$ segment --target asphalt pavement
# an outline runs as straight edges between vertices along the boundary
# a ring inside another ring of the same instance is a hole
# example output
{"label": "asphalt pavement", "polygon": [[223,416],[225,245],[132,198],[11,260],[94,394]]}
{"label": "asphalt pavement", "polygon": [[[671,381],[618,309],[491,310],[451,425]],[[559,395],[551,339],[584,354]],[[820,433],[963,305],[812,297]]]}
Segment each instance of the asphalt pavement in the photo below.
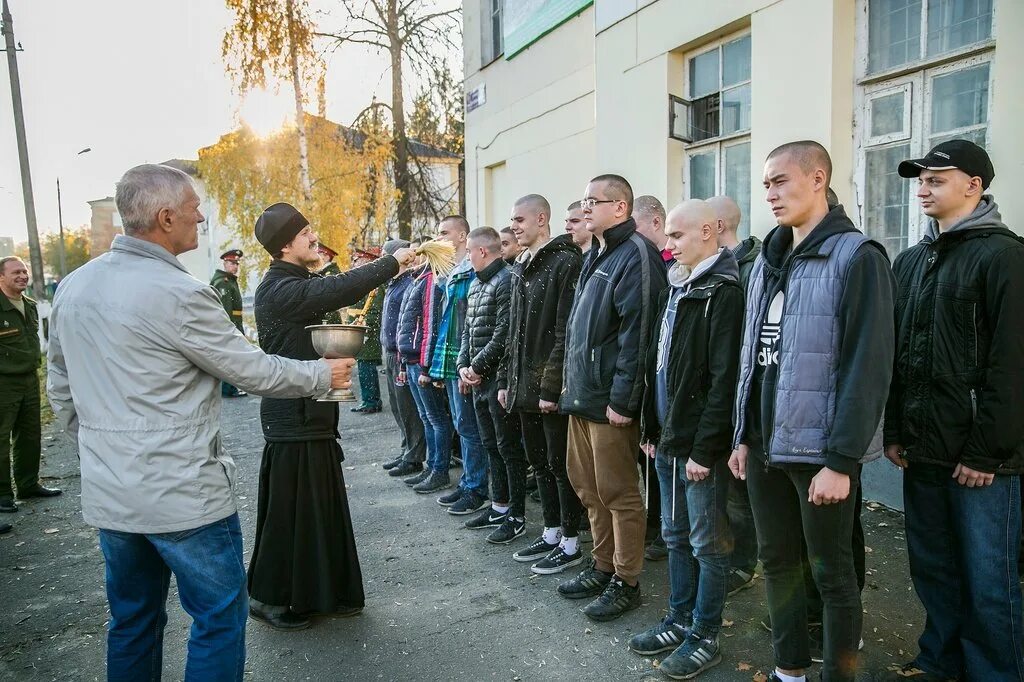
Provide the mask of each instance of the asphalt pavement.
{"label": "asphalt pavement", "polygon": [[[627,651],[627,638],[664,617],[667,603],[667,562],[648,563],[641,577],[644,606],[611,623],[592,623],[578,611],[583,604],[559,598],[554,587],[567,576],[536,576],[510,555],[540,531],[540,508],[528,500],[528,534],[507,547],[486,544],[483,532],[463,529],[464,517],[450,517],[431,495],[416,495],[380,467],[398,453],[399,434],[389,412],[354,416],[343,404],[341,423],[346,460],[344,466],[367,596],[365,612],[351,619],[318,619],[309,630],[282,634],[250,620],[245,680],[663,680],[656,657],[641,657]],[[50,425],[44,431],[44,480],[65,490],[60,498],[31,501],[3,519],[15,523],[15,531],[0,538],[0,680],[104,680],[106,606],[102,562],[95,530],[85,525],[80,514],[77,457],[67,441]],[[875,679],[891,666],[911,659],[924,615],[909,585],[901,514],[869,502],[863,515],[869,553],[865,606],[863,679]],[[770,635],[759,624],[766,614],[764,582],[758,577],[753,588],[732,597],[726,607],[722,663],[699,678],[710,682],[754,679],[771,669]],[[258,397],[225,400],[222,417],[225,444],[239,465],[238,501],[248,557],[254,532],[259,461],[263,443],[259,426]],[[164,658],[164,680],[181,680],[190,619],[181,609],[172,583]]]}

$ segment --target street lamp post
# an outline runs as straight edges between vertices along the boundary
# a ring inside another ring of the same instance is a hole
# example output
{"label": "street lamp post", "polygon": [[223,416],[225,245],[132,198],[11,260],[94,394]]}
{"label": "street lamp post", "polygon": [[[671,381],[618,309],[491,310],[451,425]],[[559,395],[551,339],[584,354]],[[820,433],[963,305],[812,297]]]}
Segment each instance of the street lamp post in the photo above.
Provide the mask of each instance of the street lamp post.
{"label": "street lamp post", "polygon": [[[67,275],[64,228],[62,217],[62,208],[61,197],[60,180],[58,175],[56,182],[58,209],[59,231],[59,254],[60,274],[62,279]],[[76,153],[77,156],[90,152],[92,148],[88,147]]]}

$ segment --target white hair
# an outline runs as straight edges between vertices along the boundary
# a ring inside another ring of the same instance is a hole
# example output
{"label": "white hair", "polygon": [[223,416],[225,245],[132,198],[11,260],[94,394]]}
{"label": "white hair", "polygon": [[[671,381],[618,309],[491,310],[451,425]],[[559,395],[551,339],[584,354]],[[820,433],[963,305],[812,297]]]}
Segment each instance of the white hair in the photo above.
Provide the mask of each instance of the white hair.
{"label": "white hair", "polygon": [[192,189],[192,182],[187,174],[170,166],[155,164],[142,164],[128,170],[116,185],[115,202],[122,221],[125,233],[129,235],[145,233],[154,225],[159,211],[166,208],[173,209],[179,208],[185,199],[187,189]]}

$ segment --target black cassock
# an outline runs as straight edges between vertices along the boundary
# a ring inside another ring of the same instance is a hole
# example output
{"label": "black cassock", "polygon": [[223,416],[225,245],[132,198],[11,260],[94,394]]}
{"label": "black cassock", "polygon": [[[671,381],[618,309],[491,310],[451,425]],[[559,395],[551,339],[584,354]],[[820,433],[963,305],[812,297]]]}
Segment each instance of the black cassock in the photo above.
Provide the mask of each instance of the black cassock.
{"label": "black cassock", "polygon": [[[337,403],[308,399],[262,399],[260,413],[265,444],[260,471],[256,535],[248,573],[249,596],[269,606],[289,606],[295,613],[329,614],[344,608],[363,607],[365,598],[342,468],[343,453],[339,443]],[[260,345],[266,353],[304,360],[317,359],[307,325],[320,324],[328,313],[353,304],[398,273],[398,262],[389,255],[370,264],[336,276],[322,277],[296,265],[275,259],[255,293],[255,314]]]}

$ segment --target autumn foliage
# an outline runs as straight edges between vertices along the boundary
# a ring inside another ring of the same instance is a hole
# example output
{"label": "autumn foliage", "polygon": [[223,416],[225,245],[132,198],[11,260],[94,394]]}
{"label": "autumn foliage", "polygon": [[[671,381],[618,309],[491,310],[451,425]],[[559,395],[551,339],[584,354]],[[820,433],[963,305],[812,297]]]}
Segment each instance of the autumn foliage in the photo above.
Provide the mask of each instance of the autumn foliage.
{"label": "autumn foliage", "polygon": [[229,226],[235,237],[231,241],[253,256],[255,267],[242,269],[243,287],[246,270],[262,273],[272,259],[254,238],[254,224],[264,208],[276,202],[289,202],[301,210],[323,242],[339,253],[339,262],[347,263],[349,246],[365,244],[367,234],[386,235],[388,208],[396,198],[387,172],[391,157],[389,139],[370,131],[358,149],[352,144],[351,135],[343,128],[321,117],[305,115],[312,194],[312,201],[307,204],[303,198],[296,152],[298,130],[292,125],[262,138],[245,126],[221,137],[217,143],[199,151],[199,172],[208,193],[219,205],[219,221]]}

